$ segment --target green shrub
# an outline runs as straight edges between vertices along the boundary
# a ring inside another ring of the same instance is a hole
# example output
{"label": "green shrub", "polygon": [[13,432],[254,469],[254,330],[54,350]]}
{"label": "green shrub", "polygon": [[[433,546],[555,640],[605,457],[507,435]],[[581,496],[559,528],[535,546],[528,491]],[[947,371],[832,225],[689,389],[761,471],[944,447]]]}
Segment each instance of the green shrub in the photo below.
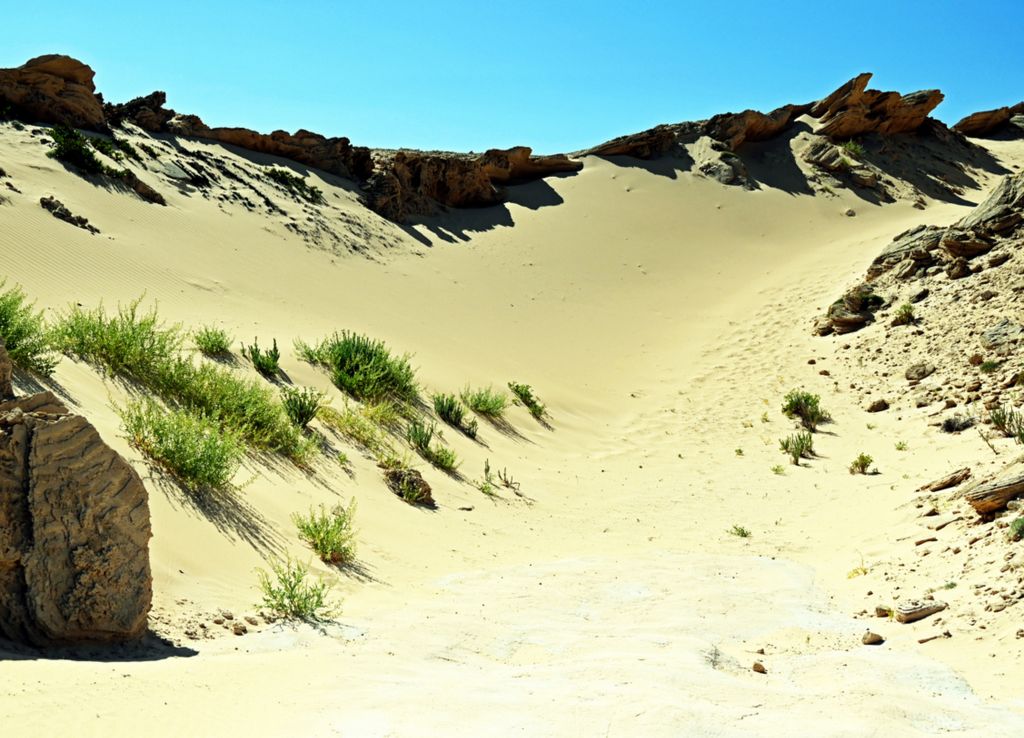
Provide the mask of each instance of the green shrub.
{"label": "green shrub", "polygon": [[304,428],[315,418],[324,398],[324,394],[312,388],[298,388],[287,386],[281,388],[282,404],[287,415],[296,426]]}
{"label": "green shrub", "polygon": [[842,143],[841,148],[851,155],[859,159],[863,157],[865,153],[863,145],[858,142],[851,140]]}
{"label": "green shrub", "polygon": [[407,437],[410,444],[419,452],[425,456],[429,455],[430,449],[430,444],[437,426],[433,423],[427,425],[417,420],[413,420],[410,424],[407,433]]}
{"label": "green shrub", "polygon": [[981,372],[986,374],[993,373],[999,369],[1002,363],[1003,362],[991,360],[986,360],[980,364],[979,368]]}
{"label": "green shrub", "polygon": [[6,281],[0,279],[0,337],[4,342],[12,362],[21,368],[46,376],[51,374],[57,363],[57,356],[52,352],[50,332],[45,323],[42,312],[34,312],[34,303],[29,302],[21,288],[17,286],[5,289]]}
{"label": "green shrub", "polygon": [[545,415],[546,408],[534,395],[530,385],[518,383],[513,381],[508,383],[509,388],[522,404],[526,406],[534,417],[540,419]]}
{"label": "green shrub", "polygon": [[508,397],[502,392],[491,387],[485,387],[474,390],[467,386],[461,394],[462,401],[473,411],[486,417],[497,418],[503,414],[508,404]]}
{"label": "green shrub", "polygon": [[371,416],[370,408],[364,407],[356,409],[347,405],[343,411],[339,411],[329,406],[323,406],[318,409],[317,416],[322,422],[346,438],[364,449],[375,458],[391,451],[391,446],[383,429]]}
{"label": "green shrub", "polygon": [[915,322],[914,308],[911,304],[905,303],[898,308],[893,319],[893,325],[897,326],[904,325],[909,325]]}
{"label": "green shrub", "polygon": [[193,338],[196,348],[206,356],[215,357],[223,357],[230,354],[230,349],[233,339],[224,329],[213,326],[204,326],[194,333]]}
{"label": "green shrub", "polygon": [[906,442],[901,440],[895,444],[895,449],[898,451],[904,451],[908,450],[909,446]]}
{"label": "green shrub", "polygon": [[54,145],[48,156],[57,160],[74,166],[90,174],[105,174],[109,169],[97,158],[89,144],[89,140],[76,130],[63,125],[57,125],[49,131]]}
{"label": "green shrub", "polygon": [[782,410],[786,416],[791,418],[795,417],[799,418],[804,428],[812,432],[816,430],[819,424],[830,420],[830,415],[820,407],[820,397],[811,393],[794,389],[788,393],[784,399]]}
{"label": "green shrub", "polygon": [[308,568],[289,559],[284,562],[271,562],[272,573],[257,569],[259,587],[263,596],[261,606],[286,619],[305,620],[319,620],[333,615],[335,611],[326,601],[331,586],[323,582],[310,583],[305,580],[309,574]]}
{"label": "green shrub", "polygon": [[776,475],[784,475],[784,467],[781,465],[773,465],[770,470]]}
{"label": "green shrub", "polygon": [[204,362],[197,366],[181,354],[183,335],[179,326],[166,326],[158,319],[155,309],[140,315],[138,299],[109,317],[101,307],[94,310],[85,310],[76,306],[58,320],[53,333],[56,348],[147,388],[167,404],[216,421],[222,429],[234,431],[252,446],[284,454],[300,465],[305,462],[316,447],[290,421],[275,394],[261,383],[240,377],[229,369]]}
{"label": "green shrub", "polygon": [[812,457],[814,453],[813,446],[813,438],[809,432],[802,432],[790,436],[785,439],[780,440],[780,448],[789,455],[794,465],[799,465],[800,458],[808,458]]}
{"label": "green shrub", "polygon": [[88,141],[95,149],[114,161],[120,161],[124,158],[121,153],[112,141],[103,138],[91,137]]}
{"label": "green shrub", "polygon": [[442,420],[459,430],[471,438],[475,438],[478,430],[478,425],[475,419],[466,420],[464,407],[453,394],[434,394],[433,399],[434,410]]}
{"label": "green shrub", "polygon": [[330,563],[349,563],[355,558],[355,534],[353,526],[356,504],[353,498],[347,508],[337,505],[329,513],[322,504],[318,511],[311,508],[308,515],[293,514],[292,518],[298,530],[300,538],[309,544],[323,562]]}
{"label": "green shrub", "polygon": [[327,369],[335,386],[360,400],[376,403],[387,400],[409,403],[414,402],[418,396],[415,374],[409,363],[408,355],[394,357],[384,343],[353,332],[343,331],[323,340],[317,346],[310,346],[301,342],[296,342],[296,350],[300,357],[311,363],[321,365]]}
{"label": "green shrub", "polygon": [[1018,541],[1024,538],[1024,517],[1019,517],[1010,523],[1009,530],[1009,534],[1012,540]]}
{"label": "green shrub", "polygon": [[1018,443],[1024,442],[1024,415],[1017,411],[1012,406],[1008,405],[1006,406],[993,408],[990,413],[990,417],[993,427],[1006,437],[1014,438],[1018,439]]}
{"label": "green shrub", "polygon": [[743,538],[749,538],[751,534],[750,530],[740,525],[735,524],[726,532],[732,535]]}
{"label": "green shrub", "polygon": [[459,463],[456,452],[448,447],[436,443],[430,450],[427,458],[430,463],[437,468],[448,473],[454,472],[459,467]]}
{"label": "green shrub", "polygon": [[256,370],[263,376],[269,379],[276,377],[280,370],[279,361],[280,355],[275,338],[271,349],[265,351],[260,349],[257,339],[254,338],[254,343],[250,346],[243,346],[242,351],[242,355],[250,360]]}
{"label": "green shrub", "polygon": [[862,453],[860,453],[850,465],[849,470],[851,474],[866,474],[874,459],[869,455]]}
{"label": "green shrub", "polygon": [[243,448],[240,438],[233,432],[221,428],[215,421],[183,411],[165,411],[151,400],[131,402],[118,410],[130,443],[168,472],[184,486],[194,491],[206,488],[221,489],[228,485],[241,464]]}
{"label": "green shrub", "polygon": [[150,157],[158,160],[161,158],[159,152],[152,147],[145,143],[139,145],[140,149]]}
{"label": "green shrub", "polygon": [[137,161],[141,161],[141,157],[133,146],[128,142],[126,140],[115,137],[112,140],[114,147],[130,159]]}
{"label": "green shrub", "polygon": [[305,179],[286,170],[268,166],[264,171],[268,178],[282,186],[289,191],[314,204],[324,204],[323,192],[317,187],[309,185],[305,182]]}

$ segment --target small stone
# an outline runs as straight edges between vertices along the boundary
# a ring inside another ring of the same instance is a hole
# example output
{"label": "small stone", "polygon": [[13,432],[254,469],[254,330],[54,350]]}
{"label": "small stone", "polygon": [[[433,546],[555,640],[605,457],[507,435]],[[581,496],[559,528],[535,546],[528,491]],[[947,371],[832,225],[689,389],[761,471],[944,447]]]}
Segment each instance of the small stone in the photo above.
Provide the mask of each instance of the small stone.
{"label": "small stone", "polygon": [[866,408],[867,412],[872,413],[880,412],[889,409],[890,405],[883,397],[874,401]]}
{"label": "small stone", "polygon": [[232,627],[233,634],[237,636],[246,634],[248,631],[246,625],[241,622],[235,622]]}
{"label": "small stone", "polygon": [[225,621],[224,622],[224,618],[220,617],[216,617],[214,618],[213,619],[213,623],[219,625],[223,625]]}
{"label": "small stone", "polygon": [[970,356],[969,360],[969,364],[973,366],[977,366],[981,365],[984,361],[984,357],[979,353],[975,353]]}
{"label": "small stone", "polygon": [[251,616],[245,616],[245,621],[249,624],[253,626],[254,626],[258,625],[258,621],[255,617]]}
{"label": "small stone", "polygon": [[759,661],[755,661],[752,667],[753,671],[762,674],[766,674],[767,670],[765,666]]}
{"label": "small stone", "polygon": [[854,217],[856,214],[855,210],[851,208],[847,208],[843,213],[845,216],[850,217]]}
{"label": "small stone", "polygon": [[226,620],[233,620],[234,616],[232,612],[228,610],[222,610],[220,614]]}
{"label": "small stone", "polygon": [[875,613],[876,617],[881,617],[886,618],[892,616],[892,609],[886,606],[882,605],[877,605],[875,608]]}
{"label": "small stone", "polygon": [[935,366],[926,362],[911,365],[905,372],[905,376],[907,380],[914,381],[919,381],[926,378],[936,371],[936,367]]}
{"label": "small stone", "polygon": [[866,631],[862,638],[862,643],[865,645],[881,645],[886,640],[882,636],[871,631]]}

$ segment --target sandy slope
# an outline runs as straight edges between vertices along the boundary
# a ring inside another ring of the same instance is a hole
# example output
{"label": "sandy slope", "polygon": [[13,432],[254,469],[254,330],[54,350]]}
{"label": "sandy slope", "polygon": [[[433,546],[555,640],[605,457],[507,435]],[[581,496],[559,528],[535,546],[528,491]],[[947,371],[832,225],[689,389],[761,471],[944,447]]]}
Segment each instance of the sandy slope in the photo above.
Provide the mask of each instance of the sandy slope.
{"label": "sandy slope", "polygon": [[[167,209],[94,187],[45,158],[39,147],[4,129],[4,167],[22,193],[0,208],[0,245],[5,273],[48,308],[122,302],[145,294],[170,321],[220,323],[242,338],[312,339],[341,327],[366,331],[414,355],[424,384],[433,391],[514,379],[531,382],[552,411],[549,430],[515,407],[510,436],[483,425],[480,446],[448,433],[468,479],[480,476],[484,458],[512,472],[533,505],[507,494],[500,503],[425,467],[441,506],[435,513],[411,509],[386,492],[371,461],[357,457],[352,478],[325,460],[311,478],[286,465],[247,464],[237,501],[201,509],[149,471],[122,439],[111,405],[123,392],[83,366],[64,360],[55,378],[111,443],[140,465],[152,494],[156,623],[196,656],[162,647],[123,661],[12,660],[0,663],[0,717],[19,734],[132,732],[141,725],[154,734],[495,735],[782,735],[797,726],[807,735],[1018,735],[1024,728],[1024,706],[1001,674],[1020,676],[1015,648],[979,661],[969,635],[918,646],[937,626],[854,620],[852,614],[875,605],[870,578],[846,579],[849,570],[883,561],[913,517],[908,491],[974,453],[970,439],[933,438],[899,454],[895,440],[921,438],[923,424],[910,416],[869,419],[837,382],[819,373],[842,343],[811,338],[808,321],[853,280],[894,233],[918,222],[952,221],[963,208],[935,203],[925,214],[901,203],[878,209],[846,191],[833,198],[732,190],[685,172],[663,174],[589,158],[579,175],[516,188],[508,207],[450,215],[404,230],[365,211],[338,182],[322,182],[343,239],[310,244],[285,227],[302,212],[272,217],[167,188]],[[353,496],[359,500],[360,569],[347,574],[312,565],[336,583],[344,614],[323,633],[273,626],[245,636],[189,641],[180,632],[219,609],[255,613],[254,568],[281,554],[311,559],[292,534],[291,512]],[[817,439],[820,460],[777,476],[769,468],[787,462],[776,441],[793,427],[778,411],[782,394],[796,385],[820,391],[838,421]],[[36,202],[51,193],[104,230],[95,237],[49,217]],[[287,353],[283,365],[294,382],[330,389],[327,378]],[[861,449],[874,455],[882,475],[853,478],[845,468]],[[879,649],[859,644],[867,624],[890,639]],[[753,530],[748,540],[725,533],[735,523]],[[934,654],[960,667],[976,693]],[[369,245],[364,256],[346,253],[348,242]],[[754,659],[765,661],[767,676],[749,671]]]}

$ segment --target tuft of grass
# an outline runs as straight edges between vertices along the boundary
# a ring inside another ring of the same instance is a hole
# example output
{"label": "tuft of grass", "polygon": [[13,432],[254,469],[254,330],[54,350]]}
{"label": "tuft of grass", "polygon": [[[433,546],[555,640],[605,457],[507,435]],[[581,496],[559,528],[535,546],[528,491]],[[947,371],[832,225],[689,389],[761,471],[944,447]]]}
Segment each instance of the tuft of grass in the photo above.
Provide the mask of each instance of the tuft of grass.
{"label": "tuft of grass", "polygon": [[1011,522],[1009,528],[1009,535],[1012,540],[1017,541],[1024,539],[1024,517],[1019,517]]}
{"label": "tuft of grass", "polygon": [[114,161],[120,161],[124,158],[122,154],[115,145],[114,142],[104,138],[90,137],[88,140],[92,147]]}
{"label": "tuft of grass", "polygon": [[909,446],[906,442],[901,440],[895,444],[895,449],[898,451],[904,451],[908,450]]}
{"label": "tuft of grass", "polygon": [[321,204],[325,202],[322,191],[318,187],[307,184],[304,178],[294,174],[287,170],[274,167],[267,167],[264,172],[268,179],[272,180],[286,189],[313,204]]}
{"label": "tuft of grass", "polygon": [[785,470],[782,464],[772,465],[771,469],[772,473],[776,475],[783,475]]}
{"label": "tuft of grass", "polygon": [[434,466],[448,472],[452,472],[458,467],[458,458],[452,449],[436,443],[430,445],[437,427],[433,422],[427,425],[417,420],[412,420],[409,425],[407,436],[409,442],[420,455]]}
{"label": "tuft of grass", "polygon": [[299,428],[304,428],[316,417],[324,398],[324,394],[310,387],[300,388],[285,386],[281,388],[281,400],[285,411],[291,421]]}
{"label": "tuft of grass", "polygon": [[155,309],[143,313],[138,310],[140,301],[119,307],[115,315],[107,315],[102,306],[90,311],[75,306],[59,318],[53,330],[55,348],[148,389],[168,405],[214,420],[223,430],[235,432],[247,443],[254,447],[284,454],[298,464],[305,464],[316,444],[306,438],[289,420],[275,394],[261,383],[241,377],[226,368],[203,362],[197,366],[180,354],[184,336],[179,325],[167,326],[160,321]]}
{"label": "tuft of grass", "polygon": [[203,354],[210,357],[224,357],[231,353],[230,349],[233,339],[224,329],[213,326],[204,326],[193,333],[194,346]]}
{"label": "tuft of grass", "polygon": [[731,528],[726,531],[728,534],[742,538],[748,538],[752,535],[750,530],[738,524],[734,524]]}
{"label": "tuft of grass", "polygon": [[982,362],[979,366],[980,372],[988,374],[993,373],[999,369],[1003,362],[992,360],[987,360]]}
{"label": "tuft of grass", "polygon": [[222,489],[227,487],[240,465],[244,450],[241,440],[234,432],[224,430],[213,420],[184,411],[165,411],[151,400],[131,402],[118,410],[130,443],[165,470],[185,487],[193,491],[204,489]]}
{"label": "tuft of grass", "polygon": [[318,409],[317,416],[323,423],[365,450],[375,459],[391,452],[391,446],[386,433],[378,419],[379,412],[375,406],[366,406],[359,408],[354,408],[346,404],[345,408],[341,411],[329,406],[323,406]]}
{"label": "tuft of grass", "polygon": [[942,430],[947,433],[958,433],[974,426],[975,420],[973,417],[956,414],[952,416],[944,419],[941,425]]}
{"label": "tuft of grass", "polygon": [[408,355],[394,356],[384,343],[356,333],[341,331],[313,346],[297,341],[296,350],[300,357],[309,362],[326,367],[335,386],[359,400],[376,403],[388,400],[412,404],[418,397],[418,389]]}
{"label": "tuft of grass", "polygon": [[439,418],[471,438],[476,438],[478,427],[476,419],[466,419],[465,408],[454,394],[434,394],[432,398],[434,408]]}
{"label": "tuft of grass", "polygon": [[530,385],[515,382],[515,381],[508,382],[508,387],[518,400],[529,409],[530,413],[536,418],[541,419],[545,415],[546,407],[534,396],[533,391]]}
{"label": "tuft of grass", "polygon": [[437,444],[431,448],[428,460],[435,467],[450,474],[456,471],[460,463],[454,450],[448,447]]}
{"label": "tuft of grass", "polygon": [[915,323],[914,307],[909,303],[903,303],[897,310],[892,322],[894,326],[909,325]]}
{"label": "tuft of grass", "polygon": [[843,150],[858,159],[863,158],[865,150],[862,144],[853,140],[849,140],[839,145]]}
{"label": "tuft of grass", "polygon": [[323,582],[306,582],[309,572],[307,567],[289,559],[283,562],[271,562],[271,573],[257,569],[259,587],[263,595],[261,606],[286,619],[303,620],[320,620],[333,615],[335,611],[326,601],[331,586]]}
{"label": "tuft of grass", "polygon": [[490,386],[476,389],[472,389],[467,385],[460,395],[463,402],[474,412],[489,418],[498,418],[502,416],[509,403],[508,397],[505,393]]}
{"label": "tuft of grass", "polygon": [[1024,442],[1024,416],[1010,405],[993,408],[990,412],[990,417],[993,427],[1006,437],[1018,439],[1018,443]]}
{"label": "tuft of grass", "polygon": [[279,358],[280,360],[280,353],[275,338],[273,341],[272,348],[265,351],[259,348],[258,340],[254,337],[254,343],[250,346],[243,345],[242,351],[242,355],[250,360],[256,370],[263,376],[269,379],[275,378],[280,371]]}
{"label": "tuft of grass", "polygon": [[809,432],[801,432],[780,440],[780,449],[789,455],[794,465],[799,465],[800,458],[809,458],[814,455],[813,444],[813,438]]}
{"label": "tuft of grass", "polygon": [[820,396],[808,392],[794,389],[785,396],[782,411],[786,416],[799,418],[804,428],[813,433],[820,424],[831,419],[829,413],[820,407]]}
{"label": "tuft of grass", "polygon": [[866,474],[870,466],[873,462],[873,457],[862,452],[854,459],[849,468],[850,474]]}
{"label": "tuft of grass", "polygon": [[6,288],[6,280],[0,280],[0,336],[13,363],[23,369],[47,376],[51,374],[57,363],[57,357],[52,349],[50,332],[46,325],[42,312],[34,310],[34,305],[19,286]]}
{"label": "tuft of grass", "polygon": [[742,448],[736,448],[735,450],[734,448],[734,453],[737,457],[741,457],[744,456],[744,452]]}
{"label": "tuft of grass", "polygon": [[321,560],[327,563],[348,563],[354,560],[356,547],[355,542],[354,519],[356,504],[354,497],[346,508],[337,504],[329,513],[322,504],[318,510],[311,508],[308,515],[294,514],[292,519],[298,529],[299,537],[311,546]]}

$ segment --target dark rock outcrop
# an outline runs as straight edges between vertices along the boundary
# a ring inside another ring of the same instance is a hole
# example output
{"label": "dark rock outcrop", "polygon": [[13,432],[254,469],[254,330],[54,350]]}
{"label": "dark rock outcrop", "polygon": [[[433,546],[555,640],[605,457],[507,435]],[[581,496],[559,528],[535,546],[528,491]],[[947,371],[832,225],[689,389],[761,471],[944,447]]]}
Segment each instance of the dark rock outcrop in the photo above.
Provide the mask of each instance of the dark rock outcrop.
{"label": "dark rock outcrop", "polygon": [[943,94],[938,90],[925,90],[902,95],[897,92],[888,92],[866,89],[871,73],[863,73],[848,82],[832,94],[810,107],[809,114],[818,120],[815,132],[833,139],[848,139],[870,133],[890,135],[914,131],[924,124],[929,114],[943,99]]}
{"label": "dark rock outcrop", "polygon": [[790,104],[776,109],[767,114],[754,110],[746,110],[740,113],[727,113],[714,116],[702,125],[704,134],[724,143],[733,151],[746,142],[752,142],[768,140],[780,134],[791,124],[794,119],[808,112],[811,104],[794,105]]}
{"label": "dark rock outcrop", "polygon": [[576,152],[577,157],[590,155],[603,157],[624,156],[647,160],[656,158],[669,154],[684,140],[695,140],[699,134],[699,124],[680,124],[676,125],[662,125],[637,133],[618,137],[588,149]]}
{"label": "dark rock outcrop", "polygon": [[130,465],[102,441],[95,429],[83,417],[71,414],[50,392],[0,402],[0,637],[37,646],[130,640],[145,633],[151,601],[151,578],[147,548],[151,535],[147,491]]}
{"label": "dark rock outcrop", "polygon": [[31,59],[20,67],[0,70],[0,108],[9,106],[13,116],[30,121],[60,124],[97,131],[107,131],[102,102],[95,92],[93,69],[81,62],[64,55],[47,55]]}
{"label": "dark rock outcrop", "polygon": [[1010,123],[1015,116],[1024,116],[1024,101],[1012,106],[1003,107],[996,109],[976,112],[965,117],[952,126],[952,130],[966,136],[984,138],[1005,134],[1017,136],[1024,135],[1024,119],[1021,120],[1021,127]]}
{"label": "dark rock outcrop", "polygon": [[45,196],[40,199],[40,205],[58,219],[94,234],[100,233],[99,229],[89,223],[88,219],[83,216],[73,214],[62,202],[51,196]]}

